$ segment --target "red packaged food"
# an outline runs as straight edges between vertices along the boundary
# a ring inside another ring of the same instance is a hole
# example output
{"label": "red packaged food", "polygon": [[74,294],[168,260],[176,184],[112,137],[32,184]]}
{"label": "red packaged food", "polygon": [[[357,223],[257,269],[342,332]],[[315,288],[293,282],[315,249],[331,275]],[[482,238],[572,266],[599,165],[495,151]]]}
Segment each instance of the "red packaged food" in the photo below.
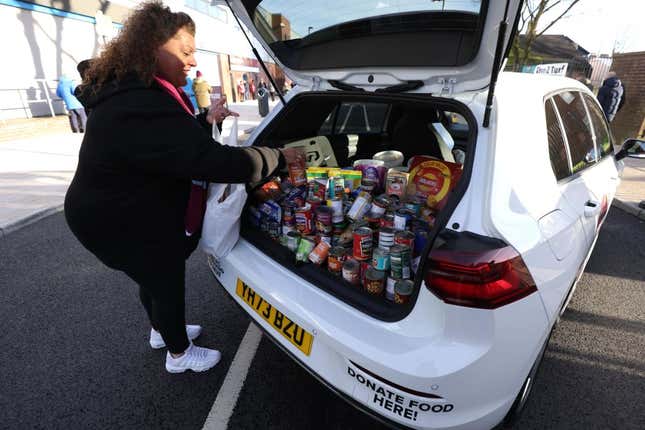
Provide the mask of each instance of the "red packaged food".
{"label": "red packaged food", "polygon": [[461,165],[456,163],[452,163],[425,156],[415,156],[410,161],[410,170],[409,181],[407,187],[407,195],[415,198],[425,203],[428,207],[439,210],[444,207],[449,193],[456,185],[460,178],[462,171]]}

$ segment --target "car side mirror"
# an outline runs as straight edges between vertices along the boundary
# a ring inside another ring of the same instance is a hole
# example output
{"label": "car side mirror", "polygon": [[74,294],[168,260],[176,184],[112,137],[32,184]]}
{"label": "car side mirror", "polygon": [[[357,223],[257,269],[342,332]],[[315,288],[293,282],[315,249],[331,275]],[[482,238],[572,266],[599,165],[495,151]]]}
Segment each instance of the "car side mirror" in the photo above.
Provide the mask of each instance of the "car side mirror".
{"label": "car side mirror", "polygon": [[626,139],[621,148],[615,155],[615,159],[618,161],[626,157],[635,158],[645,158],[645,140],[630,138],[631,139]]}

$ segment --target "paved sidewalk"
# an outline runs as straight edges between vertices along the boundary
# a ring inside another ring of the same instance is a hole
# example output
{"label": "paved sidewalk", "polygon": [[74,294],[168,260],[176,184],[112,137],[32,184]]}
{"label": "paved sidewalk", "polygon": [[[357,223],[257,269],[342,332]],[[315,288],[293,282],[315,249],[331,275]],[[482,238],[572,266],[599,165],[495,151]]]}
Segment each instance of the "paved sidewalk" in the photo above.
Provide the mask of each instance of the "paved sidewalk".
{"label": "paved sidewalk", "polygon": [[[16,131],[24,127],[25,121],[21,120],[13,124],[9,121],[3,122],[0,128],[0,237],[62,209],[65,193],[76,169],[78,152],[82,138],[81,134],[74,134],[69,131],[66,117],[58,117],[51,119],[32,119],[34,126],[21,135]],[[645,211],[637,206],[645,197],[645,160],[633,159],[625,159],[625,167],[621,183],[614,201],[615,206],[645,221]],[[250,129],[260,122],[256,101],[231,104],[230,109],[240,112],[239,127],[240,132]]]}

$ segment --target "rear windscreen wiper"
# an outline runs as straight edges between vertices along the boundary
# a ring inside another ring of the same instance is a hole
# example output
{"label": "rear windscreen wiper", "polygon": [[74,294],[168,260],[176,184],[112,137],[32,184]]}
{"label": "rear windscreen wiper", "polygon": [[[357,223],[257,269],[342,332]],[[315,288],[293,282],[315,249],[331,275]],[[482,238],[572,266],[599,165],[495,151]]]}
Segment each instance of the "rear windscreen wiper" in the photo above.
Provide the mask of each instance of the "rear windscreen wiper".
{"label": "rear windscreen wiper", "polygon": [[328,80],[329,84],[334,87],[341,90],[348,91],[366,91],[362,88],[358,87],[335,80]]}
{"label": "rear windscreen wiper", "polygon": [[408,81],[401,84],[376,89],[375,92],[390,93],[397,93],[409,91],[417,89],[424,85],[423,81],[419,80],[411,80],[413,81]]}
{"label": "rear windscreen wiper", "polygon": [[[377,88],[374,92],[387,93],[399,93],[413,90],[419,88],[423,86],[423,81],[417,80],[409,81],[400,84],[381,88]],[[341,90],[348,91],[365,91],[365,89],[338,81],[339,80],[328,80],[329,84],[334,87]]]}

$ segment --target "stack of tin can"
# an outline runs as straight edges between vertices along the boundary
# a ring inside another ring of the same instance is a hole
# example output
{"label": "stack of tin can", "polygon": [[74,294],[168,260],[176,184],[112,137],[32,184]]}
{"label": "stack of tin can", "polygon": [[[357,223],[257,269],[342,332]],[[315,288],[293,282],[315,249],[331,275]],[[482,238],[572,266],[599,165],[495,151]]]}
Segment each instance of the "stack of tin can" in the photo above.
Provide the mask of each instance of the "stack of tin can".
{"label": "stack of tin can", "polygon": [[305,170],[307,181],[303,183],[301,171],[297,167],[290,169],[290,177],[276,178],[278,185],[270,187],[280,191],[277,195],[272,193],[271,199],[261,201],[249,207],[246,218],[273,239],[279,241],[294,254],[297,262],[314,264],[342,279],[355,288],[360,288],[370,295],[384,298],[393,303],[406,303],[414,290],[414,271],[413,258],[423,252],[434,218],[424,205],[400,195],[376,194],[385,188],[385,184],[372,178],[368,181],[361,181],[361,172],[319,168]]}

